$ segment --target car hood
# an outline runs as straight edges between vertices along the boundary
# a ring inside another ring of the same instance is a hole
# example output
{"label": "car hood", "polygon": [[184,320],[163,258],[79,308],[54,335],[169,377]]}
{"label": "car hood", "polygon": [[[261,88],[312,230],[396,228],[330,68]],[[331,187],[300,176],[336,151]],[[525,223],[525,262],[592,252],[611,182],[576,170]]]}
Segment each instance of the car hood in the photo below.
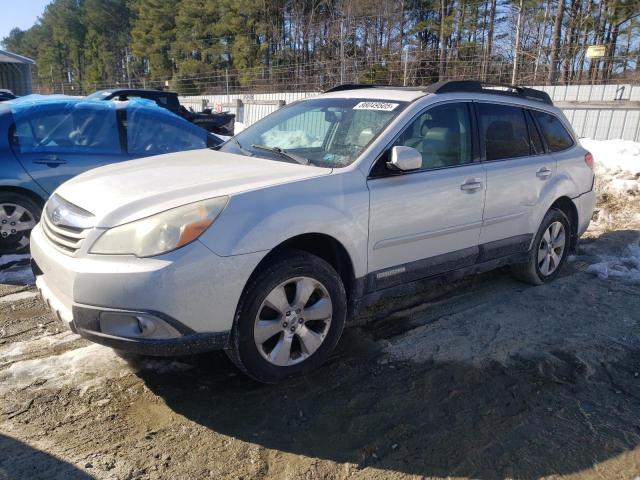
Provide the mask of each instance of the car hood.
{"label": "car hood", "polygon": [[143,218],[168,209],[204,199],[233,194],[279,184],[330,174],[332,169],[245,156],[209,150],[194,150],[151,157],[104,166],[86,172],[64,183],[56,190],[56,194],[73,204],[93,214],[96,218],[95,227],[110,227]]}

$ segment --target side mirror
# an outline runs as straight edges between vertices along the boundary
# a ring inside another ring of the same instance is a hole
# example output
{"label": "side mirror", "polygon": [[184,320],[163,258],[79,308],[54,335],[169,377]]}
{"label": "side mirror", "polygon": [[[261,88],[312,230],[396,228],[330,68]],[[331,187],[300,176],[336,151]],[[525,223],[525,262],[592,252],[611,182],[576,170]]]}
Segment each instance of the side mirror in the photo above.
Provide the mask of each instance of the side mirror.
{"label": "side mirror", "polygon": [[414,147],[398,146],[394,146],[391,151],[391,158],[388,164],[391,168],[401,171],[408,171],[420,169],[422,165],[422,155]]}

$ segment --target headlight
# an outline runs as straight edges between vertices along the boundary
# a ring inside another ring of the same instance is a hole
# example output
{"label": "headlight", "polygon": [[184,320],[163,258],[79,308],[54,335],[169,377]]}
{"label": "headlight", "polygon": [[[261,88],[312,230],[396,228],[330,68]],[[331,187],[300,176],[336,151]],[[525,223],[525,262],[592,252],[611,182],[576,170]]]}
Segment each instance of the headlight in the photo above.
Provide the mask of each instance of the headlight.
{"label": "headlight", "polygon": [[90,253],[95,254],[132,254],[138,257],[146,257],[158,255],[181,247],[195,240],[211,225],[224,209],[229,198],[224,196],[193,203],[162,212],[146,218],[112,228],[101,235],[91,248]]}

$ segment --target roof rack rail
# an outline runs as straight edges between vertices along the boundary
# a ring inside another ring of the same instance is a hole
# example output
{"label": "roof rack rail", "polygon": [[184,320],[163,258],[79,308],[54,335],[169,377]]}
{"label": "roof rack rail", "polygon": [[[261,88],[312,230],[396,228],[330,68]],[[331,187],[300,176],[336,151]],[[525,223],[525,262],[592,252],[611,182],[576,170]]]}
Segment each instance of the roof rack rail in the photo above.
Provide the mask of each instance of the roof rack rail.
{"label": "roof rack rail", "polygon": [[[425,87],[406,87],[375,84],[342,84],[331,88],[323,92],[324,93],[373,88],[384,88],[408,90],[418,90],[427,93],[437,94],[467,92],[503,95],[528,99],[554,105],[549,95],[543,91],[521,86],[505,84],[490,84],[475,80],[447,80],[437,82]],[[502,88],[500,90],[491,87]]]}
{"label": "roof rack rail", "polygon": [[[542,102],[550,105],[554,105],[549,95],[543,91],[521,86],[505,84],[485,84],[476,80],[450,80],[437,82],[424,88],[423,91],[436,94],[441,93],[467,92],[484,93],[513,96]],[[485,87],[498,87],[506,90],[498,90]]]}
{"label": "roof rack rail", "polygon": [[341,91],[352,90],[372,88],[378,88],[391,87],[388,85],[364,84],[341,84],[328,89],[323,92],[324,93],[336,92]]}

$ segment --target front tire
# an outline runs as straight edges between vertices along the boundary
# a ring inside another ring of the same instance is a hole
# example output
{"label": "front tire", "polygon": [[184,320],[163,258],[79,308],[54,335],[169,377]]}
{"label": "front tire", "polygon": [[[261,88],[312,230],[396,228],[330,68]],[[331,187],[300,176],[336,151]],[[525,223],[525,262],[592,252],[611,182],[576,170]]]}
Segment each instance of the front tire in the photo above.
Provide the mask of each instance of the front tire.
{"label": "front tire", "polygon": [[5,254],[14,254],[28,252],[31,231],[39,221],[42,209],[37,203],[27,196],[12,192],[0,192],[0,255]]}
{"label": "front tire", "polygon": [[569,220],[563,212],[557,209],[551,209],[546,214],[535,237],[529,260],[525,263],[512,265],[512,273],[517,279],[533,285],[540,285],[552,281],[559,273],[566,260],[569,250],[571,229]]}
{"label": "front tire", "polygon": [[266,383],[273,383],[311,371],[325,362],[340,338],[346,318],[346,293],[341,279],[333,267],[321,258],[303,251],[295,250],[286,250],[274,257],[251,279],[242,296],[236,314],[227,354],[240,370],[256,380]]}

